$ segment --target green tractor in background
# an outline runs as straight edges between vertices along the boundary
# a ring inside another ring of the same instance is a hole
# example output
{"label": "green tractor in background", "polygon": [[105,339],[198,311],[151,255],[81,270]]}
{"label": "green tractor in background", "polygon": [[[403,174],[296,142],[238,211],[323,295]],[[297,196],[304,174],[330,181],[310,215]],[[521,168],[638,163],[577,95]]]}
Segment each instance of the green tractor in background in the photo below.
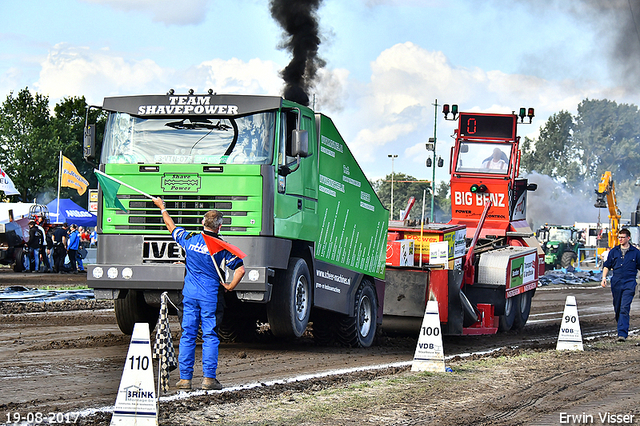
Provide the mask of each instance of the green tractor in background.
{"label": "green tractor in background", "polygon": [[578,256],[584,258],[584,254],[578,250],[585,247],[580,238],[580,230],[572,226],[550,225],[546,224],[537,230],[536,235],[545,253],[545,270],[573,267],[577,266],[578,260]]}

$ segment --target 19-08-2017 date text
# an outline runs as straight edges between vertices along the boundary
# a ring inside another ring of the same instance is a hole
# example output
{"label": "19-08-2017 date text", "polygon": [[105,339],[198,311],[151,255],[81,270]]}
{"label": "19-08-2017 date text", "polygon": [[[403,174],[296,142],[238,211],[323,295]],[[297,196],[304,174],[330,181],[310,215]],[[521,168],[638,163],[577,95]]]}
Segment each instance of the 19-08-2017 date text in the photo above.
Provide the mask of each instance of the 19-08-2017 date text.
{"label": "19-08-2017 date text", "polygon": [[45,413],[39,412],[29,412],[25,413],[13,412],[6,412],[6,425],[26,423],[29,424],[76,424],[80,415],[79,413],[63,413],[49,412]]}

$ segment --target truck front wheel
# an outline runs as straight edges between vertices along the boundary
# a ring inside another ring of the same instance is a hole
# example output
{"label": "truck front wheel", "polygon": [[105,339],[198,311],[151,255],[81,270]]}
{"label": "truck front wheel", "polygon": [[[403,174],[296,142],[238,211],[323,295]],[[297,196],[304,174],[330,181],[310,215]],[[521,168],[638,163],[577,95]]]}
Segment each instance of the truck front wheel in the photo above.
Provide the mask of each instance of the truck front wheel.
{"label": "truck front wheel", "polygon": [[125,298],[119,298],[114,301],[115,313],[116,318],[119,329],[126,335],[132,335],[135,323],[147,322],[151,331],[157,323],[160,309],[151,307],[145,302],[143,293],[135,290],[128,290]]}
{"label": "truck front wheel", "polygon": [[311,309],[311,279],[306,261],[302,258],[290,258],[287,270],[278,273],[277,281],[273,287],[271,300],[267,305],[267,316],[272,334],[277,337],[300,337],[306,329],[309,320]]}
{"label": "truck front wheel", "polygon": [[377,331],[377,301],[375,289],[372,283],[367,280],[364,280],[357,291],[355,299],[355,317],[344,316],[340,321],[338,327],[338,338],[343,345],[354,347],[368,347],[372,345]]}

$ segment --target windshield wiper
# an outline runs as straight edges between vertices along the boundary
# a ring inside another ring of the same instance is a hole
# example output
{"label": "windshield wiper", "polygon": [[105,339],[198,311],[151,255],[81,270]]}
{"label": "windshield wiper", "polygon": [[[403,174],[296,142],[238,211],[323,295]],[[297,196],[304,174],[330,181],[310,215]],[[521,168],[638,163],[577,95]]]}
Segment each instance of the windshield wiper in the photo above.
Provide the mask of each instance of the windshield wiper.
{"label": "windshield wiper", "polygon": [[220,120],[215,124],[208,120],[199,121],[195,121],[192,119],[187,118],[182,120],[174,122],[166,123],[166,125],[175,129],[203,129],[212,130],[227,131],[233,128],[232,127],[224,123]]}

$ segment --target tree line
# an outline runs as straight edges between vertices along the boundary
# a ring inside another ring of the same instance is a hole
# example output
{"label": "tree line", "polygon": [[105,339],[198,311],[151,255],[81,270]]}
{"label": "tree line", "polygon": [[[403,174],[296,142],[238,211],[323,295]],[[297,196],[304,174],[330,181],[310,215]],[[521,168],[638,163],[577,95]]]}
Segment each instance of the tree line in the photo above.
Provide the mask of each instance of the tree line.
{"label": "tree line", "polygon": [[[46,203],[57,197],[59,152],[71,160],[79,171],[90,183],[89,188],[97,188],[97,181],[92,171],[94,166],[84,161],[82,145],[87,104],[84,97],[68,97],[61,100],[51,110],[48,97],[41,94],[31,92],[27,87],[17,93],[11,92],[0,107],[0,167],[9,175],[20,195],[6,196],[0,191],[0,197],[14,201]],[[91,109],[89,116],[90,121],[96,123],[96,141],[99,147],[107,117],[102,111]],[[61,191],[61,198],[70,198],[79,205],[87,208],[88,194],[80,196],[75,189],[63,187]]]}
{"label": "tree line", "polygon": [[[393,193],[394,197],[393,210],[393,219],[398,220],[400,216],[400,211],[405,209],[411,196],[415,197],[416,200],[408,218],[419,221],[422,214],[422,204],[423,196],[426,190],[425,205],[425,219],[431,218],[431,182],[424,181],[420,181],[413,176],[402,173],[393,173]],[[434,200],[434,222],[447,222],[451,217],[451,209],[449,193],[449,182],[442,181],[436,188]],[[371,182],[373,188],[376,192],[384,207],[391,211],[391,199],[392,175],[390,174],[381,179],[377,180]]]}

